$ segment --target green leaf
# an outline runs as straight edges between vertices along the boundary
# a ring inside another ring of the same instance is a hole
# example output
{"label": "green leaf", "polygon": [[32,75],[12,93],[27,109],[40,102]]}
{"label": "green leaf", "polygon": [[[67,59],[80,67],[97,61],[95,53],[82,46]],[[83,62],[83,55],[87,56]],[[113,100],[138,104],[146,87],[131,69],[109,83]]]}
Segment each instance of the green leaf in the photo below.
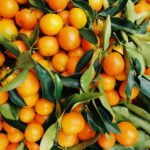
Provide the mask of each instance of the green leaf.
{"label": "green leaf", "polygon": [[83,68],[84,70],[84,66],[85,68],[90,61],[93,55],[94,51],[95,50],[90,50],[84,54],[80,59],[78,63],[75,71],[76,73],[82,71]]}
{"label": "green leaf", "polygon": [[91,66],[82,74],[84,75],[82,75],[80,80],[82,89],[86,92],[88,91],[89,87],[89,86],[93,80],[96,73],[93,66]]}
{"label": "green leaf", "polygon": [[16,68],[21,69],[32,69],[35,65],[35,63],[31,56],[30,52],[26,51],[28,52],[22,52],[18,58],[17,61]]}
{"label": "green leaf", "polygon": [[95,45],[99,42],[98,41],[96,35],[92,30],[87,28],[82,28],[84,29],[80,29],[79,31],[82,37],[91,43]]}
{"label": "green leaf", "polygon": [[89,27],[92,28],[93,21],[95,20],[95,14],[93,10],[86,1],[78,0],[72,0],[74,6],[77,7],[82,8],[85,12],[88,17],[89,21]]}
{"label": "green leaf", "polygon": [[31,34],[30,38],[30,42],[31,46],[35,45],[38,39],[39,35],[39,25],[37,25]]}
{"label": "green leaf", "polygon": [[25,148],[25,144],[24,143],[20,143],[16,150],[24,150]]}
{"label": "green leaf", "polygon": [[60,103],[61,103],[62,94],[63,88],[63,84],[60,78],[56,73],[55,76],[55,81],[54,79],[55,86],[54,95],[56,100]]}
{"label": "green leaf", "polygon": [[132,0],[128,0],[126,7],[125,14],[126,18],[130,21],[134,23],[136,19],[137,15],[134,9],[134,2],[133,4]]}
{"label": "green leaf", "polygon": [[136,149],[135,148],[130,146],[131,147],[126,147],[122,145],[116,144],[115,146],[109,149],[110,150],[138,150]]}
{"label": "green leaf", "polygon": [[12,53],[16,56],[19,56],[20,53],[18,48],[11,42],[7,39],[1,34],[0,35],[0,44],[1,44]]}
{"label": "green leaf", "polygon": [[19,107],[21,107],[25,106],[24,100],[19,96],[15,90],[11,90],[10,92],[9,90],[9,98],[11,102]]}
{"label": "green leaf", "polygon": [[35,69],[36,73],[38,77],[41,82],[42,90],[42,97],[54,102],[55,100],[53,93],[54,93],[54,85],[53,80],[49,72],[43,67],[39,64],[36,64]]}
{"label": "green leaf", "polygon": [[23,40],[24,42],[29,49],[31,45],[30,42],[30,40],[27,35],[23,33],[19,33],[19,36],[18,36],[20,40],[21,38],[22,42]]}
{"label": "green leaf", "polygon": [[87,141],[83,142],[80,143],[68,148],[65,148],[65,150],[82,150],[90,146],[90,145],[94,145],[93,144],[97,142],[95,141],[97,141],[99,136],[96,136],[96,137]]}
{"label": "green leaf", "polygon": [[97,98],[101,95],[100,94],[99,92],[88,92],[86,93],[76,94],[72,95],[65,99],[64,103],[63,104],[63,108],[66,109],[71,109],[75,104],[80,103],[88,102],[89,101]]}
{"label": "green leaf", "polygon": [[111,24],[114,29],[127,32],[132,34],[143,33],[145,32],[141,31],[141,27],[139,26],[137,26],[130,21],[126,19],[121,18],[117,18],[113,17],[115,18],[111,18]]}
{"label": "green leaf", "polygon": [[103,49],[104,51],[108,49],[109,45],[109,43],[111,35],[111,25],[110,16],[108,16],[105,22],[103,30],[103,39],[104,37]]}
{"label": "green leaf", "polygon": [[27,69],[23,70],[19,75],[18,73],[17,77],[1,88],[0,87],[0,92],[13,90],[14,89],[20,85],[26,78],[28,74],[29,70]]}
{"label": "green leaf", "polygon": [[128,0],[118,0],[118,2],[115,6],[111,6],[104,10],[99,13],[99,16],[103,17],[107,17],[108,15],[113,16],[114,16],[120,12],[122,12],[124,9]]}
{"label": "green leaf", "polygon": [[41,141],[40,145],[40,149],[43,150],[50,150],[53,146],[56,139],[58,127],[57,123],[55,123],[51,125],[46,131]]}

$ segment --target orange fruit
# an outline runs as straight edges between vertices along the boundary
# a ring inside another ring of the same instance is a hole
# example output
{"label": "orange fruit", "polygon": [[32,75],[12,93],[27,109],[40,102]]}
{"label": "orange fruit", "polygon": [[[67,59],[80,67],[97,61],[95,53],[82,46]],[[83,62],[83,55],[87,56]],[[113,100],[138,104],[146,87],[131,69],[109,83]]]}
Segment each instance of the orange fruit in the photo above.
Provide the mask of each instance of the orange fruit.
{"label": "orange fruit", "polygon": [[23,34],[27,35],[28,38],[30,38],[31,34],[33,31],[34,30],[30,29],[21,28],[19,32],[19,33],[23,33]]}
{"label": "orange fruit", "polygon": [[43,66],[46,70],[49,70],[50,68],[50,64],[48,60],[42,59],[38,61],[39,64]]}
{"label": "orange fruit", "polygon": [[46,1],[51,9],[57,11],[64,10],[66,8],[69,1],[67,0],[46,0]]}
{"label": "orange fruit", "polygon": [[146,2],[142,2],[137,4],[136,4],[134,8],[136,13],[138,13],[149,12],[150,11],[150,7],[149,4],[145,3]]}
{"label": "orange fruit", "polygon": [[95,33],[95,34],[99,35],[102,30],[103,30],[104,22],[103,21],[99,19],[96,23],[96,20],[93,24],[93,30]]}
{"label": "orange fruit", "polygon": [[108,149],[114,146],[115,144],[115,134],[114,133],[110,133],[108,137],[104,134],[101,134],[98,140],[98,142],[99,146],[103,148],[104,149]]}
{"label": "orange fruit", "polygon": [[126,79],[127,77],[125,71],[121,71],[123,72],[117,74],[114,76],[116,80],[121,81],[127,80]]}
{"label": "orange fruit", "polygon": [[49,14],[51,13],[44,15],[40,20],[39,25],[40,23],[40,28],[44,34],[49,35],[55,35],[60,31],[63,26],[63,21],[61,17],[56,14]]}
{"label": "orange fruit", "polygon": [[[124,98],[125,100],[127,97],[125,91],[127,82],[125,81],[123,81],[120,86],[119,88],[119,92],[120,96]],[[130,98],[131,100],[136,98],[137,97],[139,93],[139,90],[135,85],[132,89]]]}
{"label": "orange fruit", "polygon": [[68,58],[67,54],[60,52],[58,52],[58,53],[54,55],[51,62],[54,69],[59,72],[62,72],[66,70],[67,64],[69,58]]}
{"label": "orange fruit", "polygon": [[59,131],[58,136],[58,144],[63,147],[70,147],[76,144],[77,139],[77,135],[75,134],[70,134],[72,135],[67,134],[62,131]]}
{"label": "orange fruit", "polygon": [[36,114],[35,117],[35,121],[40,124],[43,124],[46,120],[48,117],[48,115],[42,115]]}
{"label": "orange fruit", "polygon": [[9,143],[8,139],[6,135],[7,134],[1,133],[0,134],[0,150],[6,150],[7,147]]}
{"label": "orange fruit", "polygon": [[15,128],[4,121],[2,122],[3,128],[5,131],[5,132],[10,133],[12,133],[17,131],[19,130]]}
{"label": "orange fruit", "polygon": [[36,75],[31,72],[29,72],[27,77],[20,86],[19,85],[16,89],[19,94],[19,95],[24,96],[30,96],[38,92],[40,87],[40,84],[38,78],[35,76]]}
{"label": "orange fruit", "polygon": [[100,77],[101,79],[102,84],[104,91],[109,91],[114,89],[116,82],[115,78],[112,76],[110,76],[104,73],[102,73]]}
{"label": "orange fruit", "polygon": [[79,133],[78,134],[78,139],[82,141],[90,140],[90,139],[95,137],[96,134],[93,130],[88,123],[86,123],[84,129]]}
{"label": "orange fruit", "polygon": [[16,1],[14,0],[0,0],[0,16],[2,16],[4,18],[9,19],[15,17],[16,13],[19,11],[19,7]]}
{"label": "orange fruit", "polygon": [[121,131],[121,133],[117,134],[116,135],[116,139],[121,145],[126,146],[131,146],[135,144],[137,142],[138,138],[138,132],[136,128],[133,124],[129,122],[123,121],[124,122],[120,122],[118,125]]}
{"label": "orange fruit", "polygon": [[44,131],[43,127],[39,124],[37,123],[32,123],[28,124],[28,125],[25,130],[25,139],[29,142],[38,142],[36,141],[40,140],[43,135]]}
{"label": "orange fruit", "polygon": [[34,94],[29,96],[22,96],[23,99],[27,107],[31,107],[35,106],[36,103],[39,98],[39,93],[38,92]]}
{"label": "orange fruit", "polygon": [[29,0],[14,0],[19,4],[26,4],[28,1]]}
{"label": "orange fruit", "polygon": [[69,14],[71,13],[67,10],[63,10],[63,11],[58,12],[58,15],[62,18],[63,22],[67,25],[70,25]]}
{"label": "orange fruit", "polygon": [[59,43],[62,48],[68,51],[76,49],[78,46],[79,48],[79,46],[81,42],[81,38],[79,32],[75,27],[68,26],[63,28],[62,28],[59,33],[58,36]]}
{"label": "orange fruit", "polygon": [[143,74],[150,75],[150,67],[145,69],[145,73]]}
{"label": "orange fruit", "polygon": [[89,4],[92,8],[93,10],[100,11],[102,8],[103,4],[103,0],[88,0]]}
{"label": "orange fruit", "polygon": [[81,112],[84,106],[83,104],[79,104],[73,108],[72,111],[79,112]]}
{"label": "orange fruit", "polygon": [[17,143],[11,143],[7,146],[6,150],[17,150],[17,147],[20,145]]}
{"label": "orange fruit", "polygon": [[12,143],[17,143],[21,142],[24,138],[24,135],[21,131],[17,130],[17,131],[11,133],[7,133],[8,140]]}
{"label": "orange fruit", "polygon": [[18,36],[18,30],[13,20],[11,19],[1,19],[0,22],[0,34],[1,34],[6,38],[10,40],[12,40]]}
{"label": "orange fruit", "polygon": [[0,67],[3,66],[3,65],[5,61],[5,57],[3,53],[1,51],[0,53]]}
{"label": "orange fruit", "polygon": [[80,57],[76,56],[73,56],[69,57],[66,68],[69,74],[73,74],[75,71],[77,65],[80,59]]}
{"label": "orange fruit", "polygon": [[8,92],[0,92],[0,105],[1,105],[7,102],[9,96]]}
{"label": "orange fruit", "polygon": [[82,48],[86,51],[88,51],[95,48],[95,45],[86,40],[87,39],[82,38],[82,43],[81,41]]}
{"label": "orange fruit", "polygon": [[1,120],[0,122],[0,131],[1,131],[3,127],[2,122]]}
{"label": "orange fruit", "polygon": [[118,93],[115,89],[114,89],[110,91],[106,91],[105,94],[108,101],[110,105],[110,106],[114,106],[118,104],[120,99],[120,97]]}
{"label": "orange fruit", "polygon": [[32,54],[32,57],[35,61],[39,62],[37,61],[42,60],[45,59],[37,52],[36,52]]}
{"label": "orange fruit", "polygon": [[87,18],[85,12],[80,8],[72,8],[70,11],[69,18],[71,25],[76,28],[79,29],[83,28],[86,24],[87,22]]}
{"label": "orange fruit", "polygon": [[61,73],[62,76],[67,77],[70,75],[67,71],[65,71]]}
{"label": "orange fruit", "polygon": [[84,129],[85,125],[85,120],[82,115],[78,112],[73,112],[73,111],[69,113],[67,113],[65,114],[62,119],[62,130],[67,134],[76,134],[80,132]]}
{"label": "orange fruit", "polygon": [[38,20],[45,14],[39,9],[34,9],[33,11],[35,15],[37,20]]}
{"label": "orange fruit", "polygon": [[125,64],[123,59],[121,55],[120,54],[116,52],[113,52],[107,56],[104,61],[103,66],[104,71],[109,75],[115,75],[119,73],[123,72]]}
{"label": "orange fruit", "polygon": [[52,103],[52,102],[47,100],[47,99],[42,98],[38,100],[35,105],[35,111],[40,115],[49,115],[51,112],[52,114],[52,112],[54,109],[54,103]]}
{"label": "orange fruit", "polygon": [[52,56],[57,53],[59,49],[59,45],[57,39],[55,37],[51,36],[45,36],[41,37],[38,41],[38,49],[39,53],[43,56]]}
{"label": "orange fruit", "polygon": [[19,113],[19,117],[22,122],[27,123],[31,122],[34,118],[35,116],[35,112],[33,108],[28,108],[24,107],[26,108],[21,108]]}
{"label": "orange fruit", "polygon": [[18,11],[15,18],[17,25],[23,28],[27,29],[31,29],[35,27],[37,23],[37,19],[33,11],[27,8],[23,8],[25,9],[20,9],[22,10]]}
{"label": "orange fruit", "polygon": [[75,49],[68,52],[68,56],[71,56],[69,57],[73,56],[82,57],[83,56],[85,52],[84,52],[83,48],[79,47]]}
{"label": "orange fruit", "polygon": [[31,142],[26,141],[25,144],[28,149],[29,150],[40,150],[40,147],[37,143]]}

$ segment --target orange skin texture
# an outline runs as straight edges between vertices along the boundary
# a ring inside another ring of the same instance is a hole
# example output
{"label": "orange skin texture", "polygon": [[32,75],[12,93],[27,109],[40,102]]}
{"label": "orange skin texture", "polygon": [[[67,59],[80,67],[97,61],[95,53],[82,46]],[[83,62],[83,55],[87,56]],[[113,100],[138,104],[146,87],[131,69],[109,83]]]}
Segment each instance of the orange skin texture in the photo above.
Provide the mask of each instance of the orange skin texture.
{"label": "orange skin texture", "polygon": [[7,146],[6,150],[17,150],[17,147],[20,145],[17,143],[11,143]]}
{"label": "orange skin texture", "polygon": [[121,132],[120,134],[116,134],[116,139],[121,145],[126,146],[131,146],[135,144],[137,142],[138,138],[138,132],[135,126],[129,122],[127,122],[123,121],[125,122],[120,122],[118,125],[121,131]]}
{"label": "orange skin texture", "polygon": [[80,132],[84,129],[85,125],[85,121],[82,115],[78,112],[72,112],[65,114],[62,119],[62,130],[67,134],[76,134]]}
{"label": "orange skin texture", "polygon": [[71,110],[77,112],[81,112],[84,106],[83,104],[80,104],[76,106]]}
{"label": "orange skin texture", "polygon": [[55,37],[51,36],[44,36],[40,38],[38,42],[38,49],[39,53],[43,56],[51,56],[57,53],[59,49],[59,45],[57,39]]}
{"label": "orange skin texture", "polygon": [[127,80],[126,79],[127,77],[125,71],[124,71],[120,73],[119,73],[114,76],[116,80],[121,81]]}
{"label": "orange skin texture", "polygon": [[103,0],[88,0],[89,2],[90,7],[91,6],[93,10],[100,11],[102,8],[103,4]]}
{"label": "orange skin texture", "polygon": [[96,134],[87,122],[86,123],[84,128],[79,134],[78,132],[78,136],[79,140],[83,141],[90,140],[90,139],[95,137]]}
{"label": "orange skin texture", "polygon": [[86,40],[87,39],[82,38],[82,43],[81,41],[82,48],[86,51],[88,51],[95,48],[95,45]]}
{"label": "orange skin texture", "polygon": [[67,63],[69,59],[68,55],[64,53],[58,52],[57,54],[53,56],[52,61],[53,62],[51,62],[53,67],[56,71],[61,72],[65,71],[67,66]]}
{"label": "orange skin texture", "polygon": [[19,7],[16,1],[14,0],[0,0],[0,16],[4,17],[2,18],[10,19],[14,17],[15,17],[16,13],[19,11]]}
{"label": "orange skin texture", "polygon": [[149,12],[150,11],[150,7],[149,3],[146,2],[146,1],[142,1],[140,2],[134,6],[135,11],[136,13]]}
{"label": "orange skin texture", "polygon": [[1,133],[0,134],[0,150],[6,150],[7,147],[9,143],[8,139],[6,135],[7,134]]}
{"label": "orange skin texture", "polygon": [[97,23],[96,24],[96,20],[93,25],[93,30],[95,34],[99,35],[103,28],[104,24],[104,22],[103,21],[99,19]]}
{"label": "orange skin texture", "polygon": [[24,33],[22,34],[28,35],[26,36],[30,38],[31,34],[33,31],[34,30],[30,29],[21,28],[19,32],[20,33]]}
{"label": "orange skin texture", "polygon": [[66,68],[69,73],[69,74],[73,74],[75,71],[77,65],[80,59],[80,57],[76,56],[73,56],[69,57],[69,59],[67,63],[67,67]]}
{"label": "orange skin texture", "polygon": [[146,68],[145,73],[145,75],[150,75],[150,67],[148,68]]}
{"label": "orange skin texture", "polygon": [[71,13],[67,10],[63,10],[63,11],[58,12],[58,15],[62,18],[63,22],[67,25],[70,25],[69,14]]}
{"label": "orange skin texture", "polygon": [[73,56],[82,57],[84,55],[85,51],[84,52],[83,48],[79,47],[75,49],[68,52],[68,56],[70,57]]}
{"label": "orange skin texture", "polygon": [[33,11],[35,15],[37,20],[39,20],[44,14],[41,10],[37,9],[34,9]]}
{"label": "orange skin texture", "polygon": [[0,52],[0,67],[3,66],[4,62],[5,62],[5,58],[4,54]]}
{"label": "orange skin texture", "polygon": [[122,72],[124,69],[125,64],[123,59],[121,55],[120,54],[116,52],[113,52],[107,56],[104,61],[103,66],[104,71],[109,75],[115,75]]}
{"label": "orange skin texture", "polygon": [[37,19],[34,13],[34,12],[27,8],[25,8],[23,9],[18,12],[17,13],[15,18],[16,20],[17,25],[23,28],[27,29],[31,29],[35,27],[37,23]]}
{"label": "orange skin texture", "polygon": [[29,0],[14,0],[19,4],[26,4],[28,1]]}
{"label": "orange skin texture", "polygon": [[[127,84],[126,81],[123,81],[120,86],[119,89],[119,93],[121,96],[122,97],[125,99],[127,98],[125,91],[126,85]],[[131,100],[136,98],[137,97],[139,93],[139,89],[138,88],[134,86],[132,89],[130,98]]]}
{"label": "orange skin texture", "polygon": [[67,0],[46,0],[46,1],[51,9],[56,10],[54,11],[63,10],[67,7],[69,1]]}
{"label": "orange skin texture", "polygon": [[37,52],[36,52],[32,54],[32,57],[35,61],[39,62],[37,61],[44,59],[43,56],[42,56]]}
{"label": "orange skin texture", "polygon": [[40,124],[43,124],[46,120],[48,117],[48,115],[42,115],[36,114],[35,117],[35,121]]}
{"label": "orange skin texture", "polygon": [[42,126],[43,125],[41,125],[37,123],[33,123],[35,122],[28,124],[28,125],[25,130],[25,139],[29,142],[36,142],[41,139],[42,135],[43,137],[44,130]]}
{"label": "orange skin texture", "polygon": [[98,140],[98,142],[99,146],[100,146],[105,149],[108,149],[114,146],[115,144],[115,134],[114,133],[110,133],[109,137],[106,137],[105,134],[101,134]]}
{"label": "orange skin texture", "polygon": [[113,90],[105,92],[106,97],[110,105],[110,106],[114,106],[118,104],[120,99],[120,97],[116,90],[114,88]]}
{"label": "orange skin texture", "polygon": [[37,143],[31,142],[26,141],[25,144],[29,150],[40,150],[40,147]]}
{"label": "orange skin texture", "polygon": [[3,128],[5,131],[5,132],[9,133],[13,133],[19,130],[15,128],[7,123],[3,121],[2,123],[3,127]]}
{"label": "orange skin texture", "polygon": [[76,28],[69,26],[62,28],[58,35],[58,38],[60,46],[65,50],[68,51],[76,49],[78,46],[79,48],[79,46],[81,42],[81,38],[79,32]]}
{"label": "orange skin texture", "polygon": [[49,35],[54,35],[58,34],[61,29],[62,29],[63,25],[63,21],[61,17],[59,15],[55,14],[49,14],[51,13],[47,14],[41,17],[43,18],[40,19],[40,23],[39,21],[40,28],[44,34]]}
{"label": "orange skin texture", "polygon": [[0,105],[1,105],[7,102],[8,100],[9,95],[8,92],[0,92]]}
{"label": "orange skin texture", "polygon": [[63,147],[70,147],[74,145],[75,143],[76,145],[77,138],[77,134],[70,134],[72,135],[67,134],[62,131],[59,131],[58,136],[58,144]]}

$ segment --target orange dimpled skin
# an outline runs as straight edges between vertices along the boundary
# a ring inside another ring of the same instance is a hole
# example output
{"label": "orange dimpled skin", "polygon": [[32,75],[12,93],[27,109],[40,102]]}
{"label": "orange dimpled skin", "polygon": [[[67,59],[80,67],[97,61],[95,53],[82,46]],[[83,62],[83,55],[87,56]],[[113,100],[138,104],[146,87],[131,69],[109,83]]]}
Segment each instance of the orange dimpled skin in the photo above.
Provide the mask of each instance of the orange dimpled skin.
{"label": "orange dimpled skin", "polygon": [[63,21],[61,17],[56,14],[47,14],[43,16],[40,20],[39,25],[40,23],[40,28],[44,34],[49,35],[55,35],[60,31],[63,26]]}
{"label": "orange dimpled skin", "polygon": [[71,112],[66,114],[65,114],[62,119],[62,127],[63,131],[67,134],[76,134],[80,132],[84,129],[85,125],[85,121],[82,115],[78,112]]}
{"label": "orange dimpled skin", "polygon": [[82,48],[86,51],[88,51],[95,48],[95,45],[86,40],[87,39],[82,38],[82,43],[81,41]]}
{"label": "orange dimpled skin", "polygon": [[114,133],[110,133],[107,138],[105,134],[101,134],[98,140],[98,142],[99,146],[105,149],[108,149],[114,146],[115,142],[115,134]]}
{"label": "orange dimpled skin", "polygon": [[3,130],[4,128],[5,132],[10,133],[16,132],[18,129],[15,128],[7,123],[3,121],[2,126],[3,124]]}
{"label": "orange dimpled skin", "polygon": [[88,0],[89,2],[90,7],[91,6],[93,10],[100,11],[102,8],[103,4],[103,0]]}
{"label": "orange dimpled skin", "polygon": [[66,8],[69,1],[67,0],[46,0],[46,1],[51,9],[56,10],[54,11],[64,10]]}
{"label": "orange dimpled skin", "polygon": [[0,92],[0,105],[1,105],[7,102],[9,96],[8,92]]}
{"label": "orange dimpled skin", "polygon": [[70,25],[69,14],[71,13],[67,10],[63,10],[63,11],[58,12],[58,15],[62,18],[63,22],[67,25]]}
{"label": "orange dimpled skin", "polygon": [[34,142],[30,142],[26,141],[25,144],[29,150],[40,150],[40,146],[36,143]]}
{"label": "orange dimpled skin", "polygon": [[38,49],[39,53],[43,56],[51,56],[57,53],[59,49],[59,45],[57,39],[55,37],[51,36],[44,36],[40,38],[38,42]]}
{"label": "orange dimpled skin", "polygon": [[4,54],[0,52],[0,67],[3,66],[4,62],[5,62],[5,58]]}
{"label": "orange dimpled skin", "polygon": [[116,134],[116,138],[119,143],[124,146],[131,146],[135,144],[137,142],[138,138],[138,132],[135,126],[129,122],[127,122],[123,121],[125,122],[120,122],[118,125],[121,131],[121,132],[120,134]]}
{"label": "orange dimpled skin", "polygon": [[16,13],[19,11],[19,7],[15,0],[0,0],[0,16],[2,16],[4,18],[9,19],[15,17]]}
{"label": "orange dimpled skin", "polygon": [[20,145],[17,143],[11,143],[7,146],[6,150],[17,150],[17,147]]}
{"label": "orange dimpled skin", "polygon": [[79,48],[79,46],[81,42],[81,38],[79,32],[76,28],[69,26],[62,28],[58,35],[58,38],[60,46],[64,49],[68,51],[76,49],[78,46]]}
{"label": "orange dimpled skin", "polygon": [[35,27],[37,23],[37,19],[33,11],[27,8],[25,8],[23,9],[18,12],[17,13],[15,18],[16,20],[17,25],[23,28],[27,29],[31,29]]}
{"label": "orange dimpled skin", "polygon": [[7,134],[1,133],[0,134],[0,150],[6,150],[7,147],[9,143],[8,139],[6,135]]}
{"label": "orange dimpled skin", "polygon": [[116,52],[113,52],[107,56],[104,61],[103,66],[104,71],[109,75],[115,75],[122,72],[124,69],[125,64],[123,59],[121,55],[120,54]]}
{"label": "orange dimpled skin", "polygon": [[28,125],[25,130],[25,139],[29,142],[38,142],[36,141],[40,140],[43,135],[44,131],[43,127],[39,124],[37,123],[32,123],[28,124]]}
{"label": "orange dimpled skin", "polygon": [[29,0],[14,0],[19,4],[26,4],[28,1]]}

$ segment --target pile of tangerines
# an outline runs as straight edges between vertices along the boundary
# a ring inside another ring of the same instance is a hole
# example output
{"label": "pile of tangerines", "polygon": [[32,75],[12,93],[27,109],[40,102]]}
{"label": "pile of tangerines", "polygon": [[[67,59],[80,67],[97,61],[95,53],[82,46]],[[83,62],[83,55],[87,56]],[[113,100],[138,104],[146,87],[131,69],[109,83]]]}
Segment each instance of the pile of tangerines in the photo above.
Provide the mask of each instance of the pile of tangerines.
{"label": "pile of tangerines", "polygon": [[[104,23],[101,19],[93,23],[93,30],[98,39],[98,46],[91,43],[86,39],[81,36],[79,30],[87,25],[88,19],[86,13],[83,9],[74,7],[70,0],[46,0],[45,4],[53,11],[49,13],[42,12],[42,10],[36,8],[32,8],[28,0],[0,0],[0,34],[13,43],[18,48],[21,53],[29,50],[30,48],[24,41],[18,38],[18,36],[21,32],[30,38],[35,27],[39,24],[40,32],[38,39],[34,46],[34,51],[31,53],[32,59],[40,64],[47,70],[58,72],[63,76],[67,77],[73,74],[80,59],[84,54],[90,50],[102,47],[102,40],[99,35],[100,35],[103,29]],[[31,69],[26,78],[16,89],[18,95],[25,101],[26,106],[19,109],[19,120],[27,125],[27,126],[24,132],[21,131],[5,121],[1,117],[0,122],[0,150],[16,150],[20,142],[24,141],[28,150],[40,150],[39,142],[42,138],[45,131],[43,127],[44,122],[55,109],[55,103],[42,97],[40,92],[41,88],[40,82],[34,70]],[[115,46],[110,48],[111,49],[109,55],[103,60],[103,70],[101,73],[102,84],[107,99],[110,106],[115,106],[122,100],[126,100],[126,95],[125,90],[127,82],[127,76],[125,68],[125,60],[122,52],[124,48]],[[83,141],[89,140],[95,137],[97,134],[92,128],[83,116],[81,112],[85,104],[80,104],[70,112],[63,115],[61,123],[61,128],[58,133],[57,140],[60,147],[70,147]],[[138,139],[138,132],[136,128],[132,123],[125,121],[118,123],[121,132],[119,134],[111,133],[107,135],[103,133],[99,135],[97,142],[101,148],[106,149],[113,147],[116,142],[117,142],[125,146],[132,146]],[[16,56],[7,49],[0,52],[0,79],[2,79],[11,69],[4,64],[8,59],[17,60]],[[100,12],[103,8],[103,0],[89,0],[88,3],[95,12]],[[149,1],[139,3],[134,7],[137,13],[148,10],[150,12],[150,6]],[[19,71],[15,71],[2,81],[0,86],[3,87],[17,77]],[[9,103],[9,92],[0,92],[0,105],[7,103]],[[131,94],[131,101],[136,98],[139,93],[139,89],[137,87],[133,87]],[[146,69],[145,74],[150,74],[150,68]],[[116,83],[119,83],[119,87],[116,88]],[[114,38],[110,40],[114,42]]]}

